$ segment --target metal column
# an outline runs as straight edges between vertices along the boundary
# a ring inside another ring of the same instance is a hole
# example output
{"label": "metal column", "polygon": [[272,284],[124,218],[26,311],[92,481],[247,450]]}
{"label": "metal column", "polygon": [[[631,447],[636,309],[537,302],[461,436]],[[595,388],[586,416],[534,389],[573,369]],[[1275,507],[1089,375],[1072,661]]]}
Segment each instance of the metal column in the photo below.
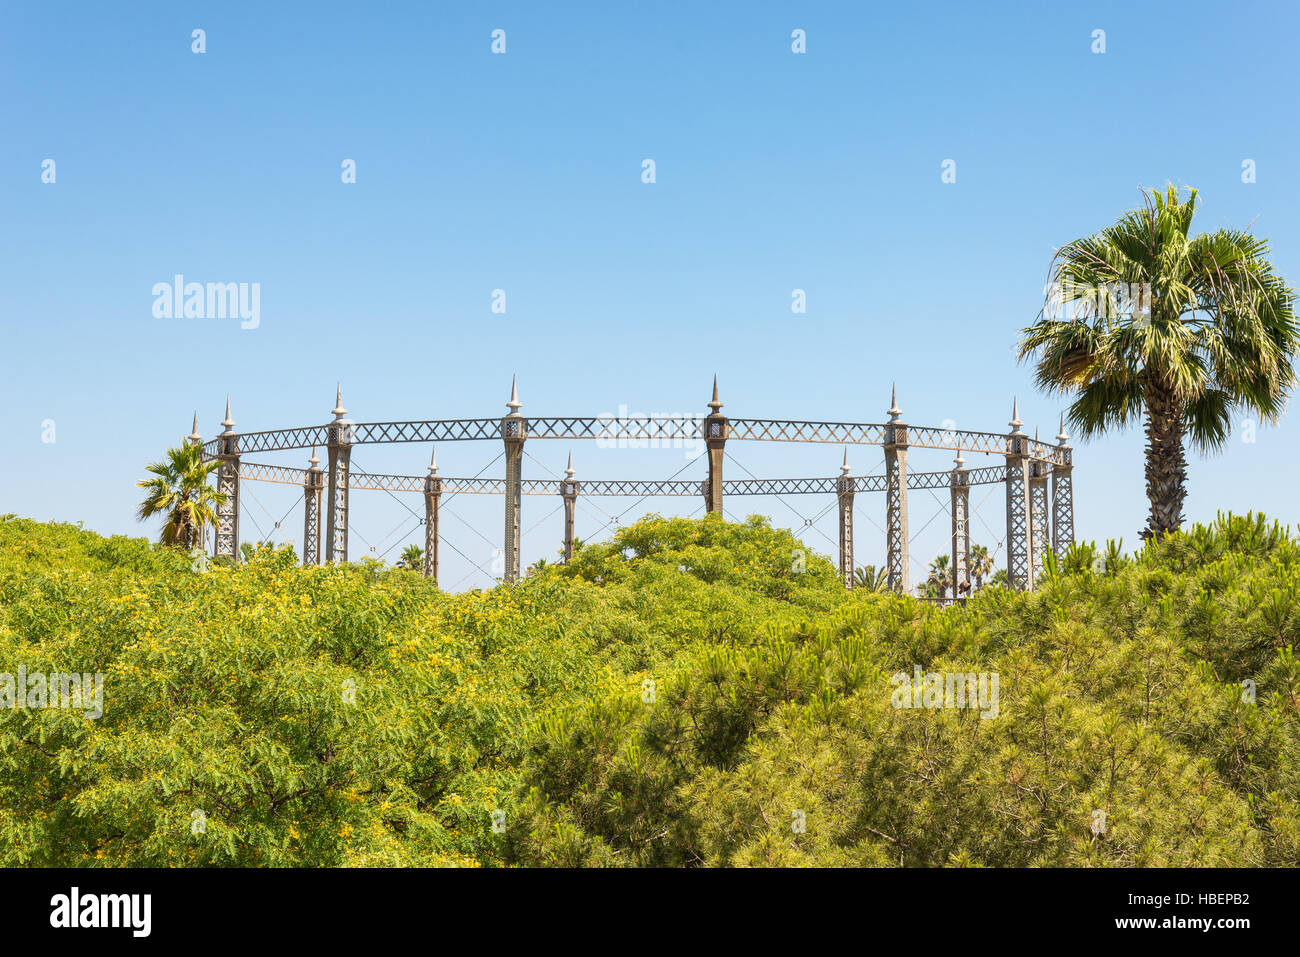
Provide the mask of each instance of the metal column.
{"label": "metal column", "polygon": [[839,509],[839,570],[845,587],[851,589],[854,583],[853,507],[855,481],[850,474],[846,448],[840,476],[837,480],[837,497]]}
{"label": "metal column", "polygon": [[504,580],[508,585],[517,582],[520,577],[521,530],[520,525],[522,480],[521,471],[523,448],[527,435],[527,421],[518,411],[521,406],[517,392],[517,380],[512,380],[511,398],[507,405],[511,412],[501,420],[501,434],[505,447],[506,470],[505,477]]}
{"label": "metal column", "polygon": [[708,479],[705,488],[706,511],[710,513],[723,513],[723,465],[725,442],[730,432],[728,418],[720,412],[723,405],[719,399],[716,375],[713,385],[713,398],[708,404],[712,411],[705,419],[705,439],[708,457]]}
{"label": "metal column", "polygon": [[305,567],[321,565],[320,537],[321,533],[321,508],[324,490],[324,476],[314,447],[304,483],[304,529],[302,563]]}
{"label": "metal column", "polygon": [[956,467],[952,470],[951,485],[951,560],[952,590],[954,598],[968,596],[970,592],[970,546],[969,475],[960,450],[956,458]]}
{"label": "metal column", "polygon": [[565,478],[561,483],[561,492],[564,508],[564,525],[563,560],[566,565],[572,560],[574,548],[574,526],[576,499],[578,492],[578,484],[573,477],[575,473],[572,462],[572,456],[570,452],[565,472]]}
{"label": "metal column", "polygon": [[436,461],[436,451],[432,451],[424,489],[426,509],[425,530],[424,565],[423,571],[424,577],[437,580],[439,569],[439,512],[442,481],[438,474],[439,470]]}
{"label": "metal column", "polygon": [[344,563],[348,561],[349,486],[350,462],[350,452],[353,439],[354,424],[346,418],[347,411],[342,405],[340,385],[336,396],[335,419],[328,427],[328,464],[329,470],[328,489],[326,559],[328,563]]}
{"label": "metal column", "polygon": [[225,497],[217,509],[217,521],[214,548],[214,557],[228,557],[235,561],[239,560],[239,530],[240,454],[239,437],[234,431],[235,423],[231,417],[230,400],[227,396],[225,420],[221,423],[224,431],[218,435],[219,445],[218,457],[220,464],[217,471],[217,491]]}
{"label": "metal column", "polygon": [[1050,542],[1050,506],[1048,492],[1048,465],[1044,460],[1044,448],[1036,435],[1031,447],[1031,456],[1029,464],[1029,540],[1030,562],[1034,584],[1042,579],[1044,571],[1044,554]]}
{"label": "metal column", "polygon": [[907,427],[902,421],[895,388],[891,393],[890,421],[885,428],[884,444],[886,483],[886,525],[888,586],[891,591],[905,594],[910,591],[910,566],[907,491],[907,460],[908,436]]}
{"label": "metal column", "polygon": [[1062,415],[1060,432],[1057,437],[1056,462],[1053,466],[1051,474],[1052,509],[1052,546],[1058,556],[1062,556],[1075,541],[1072,489],[1072,451],[1068,445],[1069,436],[1065,431],[1064,415]]}
{"label": "metal column", "polygon": [[1029,551],[1030,523],[1028,436],[1021,431],[1022,422],[1018,416],[1018,405],[1013,399],[1012,431],[1007,435],[1006,472],[1006,535],[1008,584],[1015,590],[1032,590],[1034,573]]}

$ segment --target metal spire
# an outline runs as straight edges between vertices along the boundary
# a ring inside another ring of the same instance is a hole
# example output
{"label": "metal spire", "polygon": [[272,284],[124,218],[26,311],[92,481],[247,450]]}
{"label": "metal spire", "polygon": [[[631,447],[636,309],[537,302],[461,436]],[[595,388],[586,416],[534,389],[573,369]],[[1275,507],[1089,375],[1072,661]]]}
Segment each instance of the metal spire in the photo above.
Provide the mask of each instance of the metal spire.
{"label": "metal spire", "polygon": [[511,409],[511,415],[517,415],[522,405],[518,398],[517,385],[517,374],[512,379],[511,397],[506,406]]}
{"label": "metal spire", "polygon": [[566,476],[571,479],[575,472],[572,461],[572,453],[570,449],[568,456],[568,462],[565,471]]}
{"label": "metal spire", "polygon": [[229,394],[226,399],[226,404],[225,419],[220,423],[224,428],[225,433],[232,433],[236,423],[232,420],[230,399]]}
{"label": "metal spire", "polygon": [[317,449],[316,445],[313,445],[312,450],[312,455],[309,461],[310,464],[313,469],[318,468],[320,461],[317,454]]}
{"label": "metal spire", "polygon": [[712,399],[708,404],[715,414],[723,407],[723,403],[719,399],[718,383],[716,373],[713,380],[713,386]]}
{"label": "metal spire", "polygon": [[335,417],[335,421],[342,421],[349,410],[343,407],[341,393],[341,383],[339,383],[337,388],[336,399],[336,406],[332,413]]}
{"label": "metal spire", "polygon": [[956,457],[954,461],[958,470],[964,469],[965,464],[965,460],[960,449],[958,449]]}
{"label": "metal spire", "polygon": [[848,461],[847,446],[844,451],[844,455],[843,462],[840,468],[843,475],[847,476],[851,470]]}
{"label": "metal spire", "polygon": [[891,384],[891,407],[886,411],[890,416],[890,422],[897,422],[901,421],[901,411],[898,407],[896,392],[896,384]]}
{"label": "metal spire", "polygon": [[1024,423],[1020,419],[1018,413],[1018,399],[1013,396],[1013,417],[1009,424],[1013,430],[1013,434],[1021,434],[1021,427]]}
{"label": "metal spire", "polygon": [[192,433],[188,437],[193,444],[201,444],[202,437],[198,430],[197,419],[197,410],[194,414],[192,429]]}
{"label": "metal spire", "polygon": [[1066,446],[1070,437],[1067,433],[1065,427],[1065,415],[1062,411],[1060,421],[1060,432],[1056,437],[1060,446]]}
{"label": "metal spire", "polygon": [[431,475],[435,475],[438,473],[439,469],[436,462],[436,448],[431,448],[431,456],[430,463],[428,467],[428,470]]}

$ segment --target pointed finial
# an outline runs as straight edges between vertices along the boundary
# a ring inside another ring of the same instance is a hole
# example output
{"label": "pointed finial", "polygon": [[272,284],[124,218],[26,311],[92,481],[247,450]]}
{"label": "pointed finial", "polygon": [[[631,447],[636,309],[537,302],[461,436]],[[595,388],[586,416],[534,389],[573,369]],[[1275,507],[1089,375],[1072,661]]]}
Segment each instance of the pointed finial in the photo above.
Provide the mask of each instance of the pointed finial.
{"label": "pointed finial", "polygon": [[896,391],[896,384],[891,384],[891,407],[887,411],[890,417],[890,422],[897,422],[901,421],[901,411],[898,407]]}
{"label": "pointed finial", "polygon": [[517,385],[517,374],[512,379],[511,396],[507,406],[511,411],[512,415],[517,414],[522,405],[518,398]]}
{"label": "pointed finial", "polygon": [[336,400],[336,406],[332,411],[336,421],[342,421],[349,410],[343,407],[341,393],[341,383],[337,385]]}
{"label": "pointed finial", "polygon": [[568,454],[568,460],[565,472],[566,476],[571,479],[575,473],[573,466],[572,455],[571,449]]}
{"label": "pointed finial", "polygon": [[220,423],[224,428],[225,433],[233,432],[235,423],[232,418],[230,398],[228,394],[226,401],[225,419]]}
{"label": "pointed finial", "polygon": [[964,469],[965,464],[965,460],[959,447],[955,460],[956,469]]}
{"label": "pointed finial", "polygon": [[716,373],[713,379],[712,399],[708,404],[715,414],[719,412],[723,405],[719,398],[718,383]]}
{"label": "pointed finial", "polygon": [[188,438],[194,444],[201,444],[202,440],[202,437],[198,430],[197,417],[197,411],[195,411],[193,420],[192,431]]}
{"label": "pointed finial", "polygon": [[316,445],[313,445],[311,458],[308,460],[313,470],[319,466],[320,461],[318,457]]}
{"label": "pointed finial", "polygon": [[1013,434],[1020,434],[1023,423],[1020,419],[1018,413],[1018,399],[1013,396],[1013,417],[1009,424],[1013,430]]}
{"label": "pointed finial", "polygon": [[844,456],[842,464],[840,468],[843,475],[848,475],[850,471],[850,467],[848,461],[847,446],[844,451]]}
{"label": "pointed finial", "polygon": [[428,470],[431,475],[437,475],[439,468],[436,462],[436,448],[431,448],[431,456],[430,463],[428,467]]}
{"label": "pointed finial", "polygon": [[1062,411],[1060,421],[1060,431],[1056,438],[1060,446],[1066,446],[1070,437],[1066,431],[1065,426],[1065,415]]}

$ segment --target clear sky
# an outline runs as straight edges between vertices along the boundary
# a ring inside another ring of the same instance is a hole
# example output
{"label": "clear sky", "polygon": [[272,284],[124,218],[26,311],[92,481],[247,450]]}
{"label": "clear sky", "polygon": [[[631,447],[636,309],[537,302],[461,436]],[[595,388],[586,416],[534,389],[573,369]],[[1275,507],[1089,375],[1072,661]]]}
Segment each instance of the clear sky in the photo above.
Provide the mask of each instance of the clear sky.
{"label": "clear sky", "polygon": [[[1292,284],[1300,277],[1300,174],[1295,5],[1279,3],[799,4],[795,3],[6,3],[0,17],[0,396],[6,428],[0,511],[77,522],[106,533],[155,534],[132,518],[143,466],[188,432],[195,408],[205,438],[217,433],[227,392],[240,430],[325,422],[338,380],[355,421],[500,415],[516,372],[526,415],[704,411],[714,373],[731,416],[884,421],[892,380],[909,423],[1004,431],[1015,393],[1028,429],[1054,435],[1062,400],[1039,394],[1011,351],[1018,329],[1034,320],[1053,250],[1140,203],[1139,188],[1173,182],[1202,190],[1198,229],[1253,225]],[[1192,461],[1188,518],[1253,507],[1295,524],[1296,424],[1239,431],[1224,455]],[[1076,498],[1079,537],[1134,540],[1146,517],[1140,431],[1079,447]],[[443,577],[447,586],[480,586],[501,531],[499,498],[448,501]],[[180,274],[190,281],[260,283],[260,320],[155,318],[153,287]],[[387,554],[418,538],[419,497],[355,494],[353,555]],[[728,477],[836,475],[840,448],[732,443]],[[829,555],[836,532],[830,498],[728,501],[728,514],[766,513]],[[667,477],[686,464],[680,452],[601,450],[582,442],[572,448],[579,478]],[[259,485],[245,498],[244,538],[300,539],[296,489]],[[698,512],[703,501],[599,501],[579,507],[579,535],[606,535],[609,515]],[[524,561],[552,555],[560,537],[559,499],[525,499]],[[913,495],[914,577],[947,540],[941,501]],[[443,475],[498,474],[497,443],[439,447]],[[422,474],[428,448],[357,449],[358,468]],[[860,495],[858,563],[879,563],[884,500]],[[1003,537],[1000,489],[976,493],[975,539],[994,546]],[[563,470],[567,444],[532,441],[526,478]],[[881,471],[880,449],[850,449],[856,474]],[[948,454],[914,452],[913,469],[947,468]],[[792,290],[806,291],[807,313],[792,313]],[[791,52],[793,30],[806,31],[806,54]],[[491,312],[495,289],[506,291],[506,314]],[[506,53],[491,52],[495,29],[505,30]],[[193,53],[193,30],[205,30],[206,53]],[[642,182],[643,159],[654,159],[656,182]],[[955,160],[956,183],[942,182],[943,161]],[[1256,183],[1242,182],[1244,160],[1255,161]],[[44,160],[55,160],[55,183],[42,182]],[[357,182],[341,182],[350,158]]]}

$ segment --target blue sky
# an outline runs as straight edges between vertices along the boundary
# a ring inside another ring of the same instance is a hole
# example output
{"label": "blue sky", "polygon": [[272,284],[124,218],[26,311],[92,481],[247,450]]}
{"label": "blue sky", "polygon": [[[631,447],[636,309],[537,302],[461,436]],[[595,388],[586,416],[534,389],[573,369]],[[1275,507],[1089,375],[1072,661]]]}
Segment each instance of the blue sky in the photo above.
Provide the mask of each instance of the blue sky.
{"label": "blue sky", "polygon": [[[1292,284],[1300,273],[1300,128],[1294,123],[1296,10],[1291,5],[1190,3],[867,6],[861,4],[176,4],[6,3],[0,41],[0,390],[8,430],[0,511],[79,522],[106,533],[153,534],[132,518],[142,466],[187,432],[196,407],[204,436],[216,433],[228,392],[241,430],[324,422],[338,381],[357,421],[500,415],[516,372],[526,415],[704,411],[715,372],[731,416],[883,421],[893,380],[908,422],[1003,431],[1016,393],[1024,421],[1054,435],[1062,400],[1038,394],[1010,347],[1038,310],[1052,250],[1139,204],[1139,187],[1175,182],[1202,190],[1198,229],[1253,225]],[[1192,466],[1188,518],[1252,507],[1294,524],[1295,424],[1287,420]],[[1079,447],[1076,497],[1079,536],[1134,540],[1145,519],[1140,432]],[[154,318],[152,286],[179,273],[191,280],[260,283],[260,321]],[[460,498],[445,526],[446,583],[478,586],[500,528],[500,500]],[[353,555],[395,553],[420,534],[401,502],[357,493]],[[840,449],[732,443],[735,461],[761,476],[835,475]],[[666,477],[684,465],[680,453],[597,450],[589,443],[573,447],[579,477]],[[731,515],[764,512],[830,554],[835,520],[818,498],[729,502]],[[299,538],[294,489],[260,486],[246,503],[245,537]],[[553,554],[560,535],[559,500],[526,499],[524,561]],[[594,503],[579,510],[579,535],[600,535],[610,513],[692,513],[700,502]],[[427,448],[358,449],[364,470],[422,473]],[[877,562],[884,501],[860,496],[858,562]],[[440,447],[444,475],[471,475],[494,460],[496,446]],[[531,442],[526,476],[562,471],[567,445]],[[996,488],[977,513],[976,540],[1000,541],[1002,505]],[[945,518],[917,534],[918,561],[944,548]],[[880,449],[850,450],[855,473],[880,471]],[[913,469],[947,468],[948,455],[916,453]],[[940,505],[913,497],[915,531]],[[794,288],[806,290],[807,314],[790,312]],[[507,313],[491,313],[492,290],[506,290]],[[807,53],[791,53],[793,29],[806,30]],[[491,53],[492,30],[506,31],[506,54]],[[940,182],[943,160],[956,160],[957,182]],[[343,160],[356,161],[357,183],[341,183]],[[193,29],[206,30],[206,53],[191,52]],[[1258,181],[1242,183],[1242,160],[1255,160]],[[656,161],[656,183],[641,182],[643,159]],[[1106,53],[1091,53],[1093,30],[1105,30]],[[43,160],[56,161],[56,183],[42,183]],[[56,442],[42,442],[44,421],[55,420]]]}

